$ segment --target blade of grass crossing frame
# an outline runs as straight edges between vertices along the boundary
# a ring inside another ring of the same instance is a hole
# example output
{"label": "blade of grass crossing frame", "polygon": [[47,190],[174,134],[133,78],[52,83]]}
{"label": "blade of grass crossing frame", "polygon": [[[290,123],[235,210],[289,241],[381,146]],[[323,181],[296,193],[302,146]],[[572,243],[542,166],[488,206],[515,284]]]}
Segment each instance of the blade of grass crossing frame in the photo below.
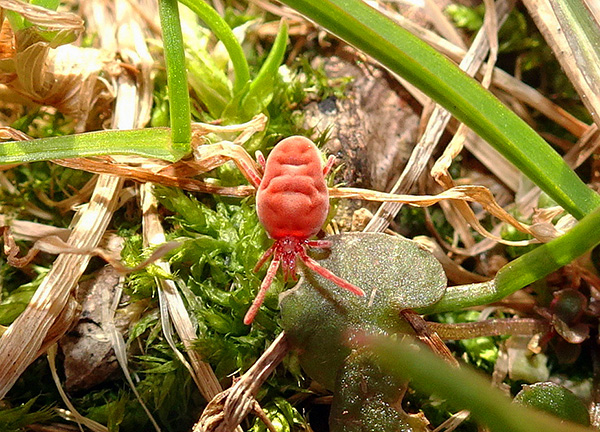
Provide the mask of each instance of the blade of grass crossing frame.
{"label": "blade of grass crossing frame", "polygon": [[544,244],[514,260],[500,269],[493,280],[481,283],[448,287],[442,298],[435,304],[419,309],[419,313],[427,314],[461,309],[473,306],[486,304],[497,301],[517,291],[557,270],[585,253],[600,243],[600,207],[585,217],[567,233],[548,243]]}
{"label": "blade of grass crossing frame", "polygon": [[273,89],[276,75],[281,64],[287,47],[288,27],[286,21],[282,20],[279,29],[276,39],[270,52],[255,79],[251,82],[247,93],[242,101],[242,110],[247,118],[250,118],[258,113],[262,112],[270,102],[273,96]]}
{"label": "blade of grass crossing frame", "polygon": [[184,156],[187,152],[183,150],[178,151],[172,147],[170,128],[154,128],[152,129],[124,130],[113,130],[87,133],[65,136],[45,138],[27,141],[15,141],[0,143],[0,164],[33,162],[46,160],[116,154],[127,155],[137,155],[152,158],[156,158],[174,162]]}
{"label": "blade of grass crossing frame", "polygon": [[586,186],[547,143],[521,119],[481,86],[447,59],[420,40],[360,0],[282,0],[286,5],[290,6],[344,40],[360,49],[426,93],[492,145],[552,198],[578,219],[600,206],[600,196]]}
{"label": "blade of grass crossing frame", "polygon": [[494,432],[521,432],[542,431],[565,432],[591,432],[592,430],[536,410],[512,403],[511,399],[492,386],[483,376],[466,367],[455,368],[429,350],[422,344],[415,345],[406,340],[397,340],[388,336],[363,335],[359,338],[375,353],[378,363],[385,372],[400,379],[411,379],[411,385],[426,393],[433,393],[447,400],[448,404],[456,409],[468,409],[478,422],[487,426]]}
{"label": "blade of grass crossing frame", "polygon": [[190,152],[191,130],[190,103],[189,98],[184,48],[177,0],[159,0],[159,12],[162,30],[164,52],[167,72],[170,117],[171,137],[174,148],[178,151]]}

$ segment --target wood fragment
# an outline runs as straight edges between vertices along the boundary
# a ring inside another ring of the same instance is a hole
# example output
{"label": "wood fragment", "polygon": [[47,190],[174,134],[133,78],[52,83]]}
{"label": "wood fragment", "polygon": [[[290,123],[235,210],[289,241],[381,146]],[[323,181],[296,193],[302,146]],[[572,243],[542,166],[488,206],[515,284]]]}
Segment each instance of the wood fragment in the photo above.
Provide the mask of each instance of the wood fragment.
{"label": "wood fragment", "polygon": [[231,387],[218,395],[209,403],[198,422],[193,428],[193,432],[232,432],[252,410],[256,410],[256,402],[254,398],[260,387],[287,354],[290,348],[284,332],[282,332],[250,369]]}

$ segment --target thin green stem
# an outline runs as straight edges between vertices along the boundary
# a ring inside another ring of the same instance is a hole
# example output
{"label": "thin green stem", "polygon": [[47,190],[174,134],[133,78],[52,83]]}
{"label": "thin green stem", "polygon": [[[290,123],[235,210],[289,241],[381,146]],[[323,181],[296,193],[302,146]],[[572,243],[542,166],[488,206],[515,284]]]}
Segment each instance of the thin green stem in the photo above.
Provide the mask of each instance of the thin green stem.
{"label": "thin green stem", "polygon": [[525,254],[509,263],[501,269],[493,280],[483,283],[449,287],[440,301],[428,307],[420,309],[419,313],[433,313],[460,309],[473,306],[487,304],[501,299],[548,275],[582,255],[600,243],[600,209],[597,209],[585,217],[572,229],[568,233]]}
{"label": "thin green stem", "polygon": [[163,36],[163,42],[167,73],[171,129],[173,146],[178,150],[189,151],[191,138],[191,122],[190,107],[185,60],[185,55],[177,0],[159,0],[159,12]]}
{"label": "thin green stem", "polygon": [[180,0],[180,2],[189,8],[201,18],[206,24],[219,40],[223,43],[229,54],[235,73],[234,94],[242,90],[250,80],[249,68],[242,48],[230,27],[218,13],[210,6],[201,0]]}

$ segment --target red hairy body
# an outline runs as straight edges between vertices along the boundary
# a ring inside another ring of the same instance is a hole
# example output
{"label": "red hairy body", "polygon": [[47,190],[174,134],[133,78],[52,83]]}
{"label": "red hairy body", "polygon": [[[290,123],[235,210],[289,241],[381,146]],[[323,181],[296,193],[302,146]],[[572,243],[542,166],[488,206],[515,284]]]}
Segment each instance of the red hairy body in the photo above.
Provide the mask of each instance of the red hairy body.
{"label": "red hairy body", "polygon": [[317,234],[325,222],[329,208],[329,198],[319,151],[311,140],[304,137],[297,136],[284,139],[273,149],[266,163],[264,175],[257,192],[256,201],[258,217],[271,238],[278,239],[290,236],[302,239],[307,239]]}
{"label": "red hairy body", "polygon": [[260,259],[254,270],[258,271],[272,255],[272,261],[255,299],[244,319],[244,324],[250,324],[256,315],[272,282],[279,267],[283,269],[284,279],[296,278],[296,263],[298,258],[310,269],[340,286],[358,295],[364,295],[363,290],[333,274],[307,255],[306,250],[311,247],[329,248],[331,244],[326,240],[308,240],[319,232],[326,220],[329,209],[329,197],[325,177],[334,162],[334,157],[330,158],[326,166],[322,166],[319,151],[311,140],[300,136],[294,136],[285,139],[278,143],[270,154],[267,161],[260,154],[257,159],[265,171],[262,179],[257,176],[249,179],[257,186],[256,204],[258,217],[269,235],[275,242]]}

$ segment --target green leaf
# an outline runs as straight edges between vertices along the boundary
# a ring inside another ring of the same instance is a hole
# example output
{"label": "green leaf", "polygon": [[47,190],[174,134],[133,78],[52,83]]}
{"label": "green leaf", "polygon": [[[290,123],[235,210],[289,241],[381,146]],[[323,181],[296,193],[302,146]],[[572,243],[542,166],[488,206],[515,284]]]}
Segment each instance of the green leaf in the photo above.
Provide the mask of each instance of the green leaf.
{"label": "green leaf", "polygon": [[179,15],[177,0],[159,0],[159,12],[161,23],[164,50],[167,73],[170,117],[170,123],[172,130],[172,140],[174,148],[185,153],[190,152],[191,132],[191,125],[190,106],[183,40]]}
{"label": "green leaf", "polygon": [[564,387],[558,384],[551,382],[540,382],[532,385],[525,385],[521,391],[516,396],[514,400],[515,402],[525,406],[537,409],[553,414],[562,419],[586,426],[590,425],[589,412],[581,399]]}
{"label": "green leaf", "polygon": [[419,247],[417,243],[399,236],[391,236],[381,233],[347,233],[328,237],[332,244],[329,255],[318,263],[336,275],[365,290],[365,297],[359,297],[338,286],[331,281],[304,269],[305,276],[297,286],[283,294],[280,299],[281,315],[281,325],[294,345],[301,349],[300,359],[303,367],[311,377],[332,390],[339,369],[351,350],[347,343],[348,332],[360,329],[379,332],[412,332],[399,314],[400,310],[434,303],[443,295],[447,281],[440,263],[428,252]]}
{"label": "green leaf", "polygon": [[222,17],[210,6],[202,0],[180,0],[180,2],[188,7],[202,19],[210,29],[223,44],[227,50],[233,65],[236,77],[234,88],[234,93],[238,93],[250,80],[249,68],[242,48],[231,29]]}
{"label": "green leaf", "polygon": [[[205,48],[205,44],[200,44],[198,40],[186,40],[187,49],[188,69],[190,86],[213,118],[219,118],[221,114],[233,96],[232,86],[225,72],[219,68],[209,53]],[[191,46],[195,42],[202,46]]]}
{"label": "green leaf", "polygon": [[287,45],[288,26],[286,22],[282,20],[280,24],[279,30],[273,46],[268,56],[255,79],[251,83],[247,92],[243,98],[241,103],[243,116],[242,120],[248,119],[264,110],[270,103],[273,97],[274,87],[279,68],[283,60]]}

